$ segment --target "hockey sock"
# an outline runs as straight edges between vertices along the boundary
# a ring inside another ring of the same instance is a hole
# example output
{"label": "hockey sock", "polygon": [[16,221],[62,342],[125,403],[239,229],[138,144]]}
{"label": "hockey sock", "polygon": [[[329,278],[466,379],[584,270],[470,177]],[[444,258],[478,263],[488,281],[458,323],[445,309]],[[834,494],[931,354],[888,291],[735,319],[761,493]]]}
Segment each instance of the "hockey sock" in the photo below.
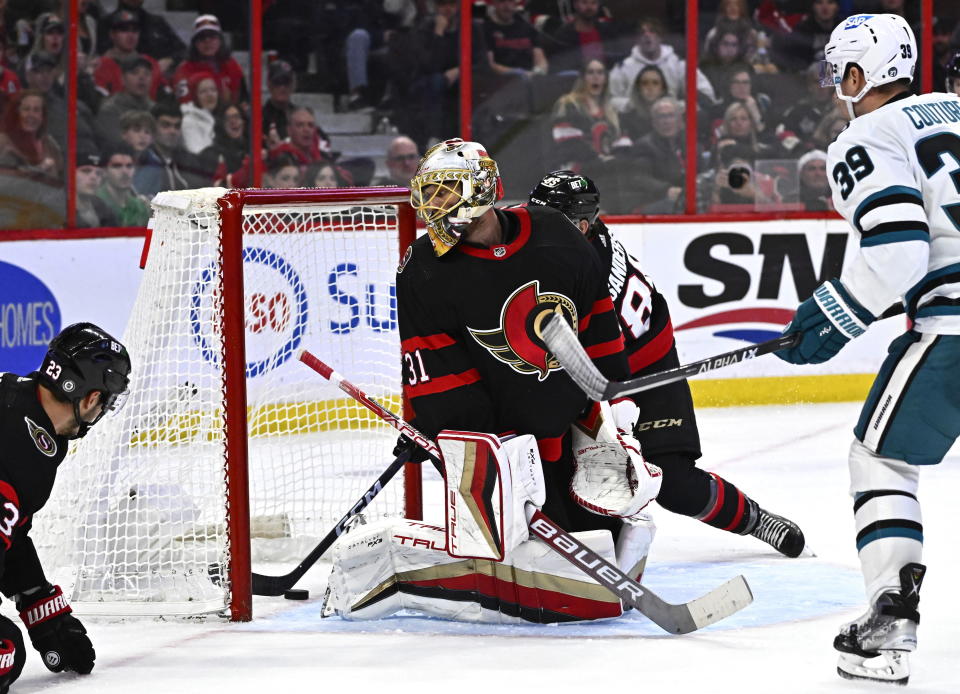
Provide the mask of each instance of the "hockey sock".
{"label": "hockey sock", "polygon": [[661,490],[657,498],[658,503],[671,512],[695,518],[714,527],[739,534],[749,534],[755,526],[759,517],[757,504],[734,485],[716,474],[707,472],[695,467],[694,460],[688,456],[671,455],[667,456],[652,456],[652,461],[663,469],[663,478]]}
{"label": "hockey sock", "polygon": [[759,508],[756,502],[746,495],[734,485],[714,473],[706,473],[710,477],[711,489],[710,501],[696,517],[704,523],[723,530],[743,535],[749,534],[754,528],[759,519]]}

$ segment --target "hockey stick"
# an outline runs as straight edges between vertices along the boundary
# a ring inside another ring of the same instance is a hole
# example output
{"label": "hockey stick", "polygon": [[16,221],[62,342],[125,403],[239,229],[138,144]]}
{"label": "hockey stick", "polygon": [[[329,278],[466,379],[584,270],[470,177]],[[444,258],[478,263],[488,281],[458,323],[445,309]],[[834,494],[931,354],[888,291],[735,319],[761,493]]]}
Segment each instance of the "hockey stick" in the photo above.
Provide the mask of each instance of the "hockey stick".
{"label": "hockey stick", "polygon": [[542,334],[547,347],[559,361],[569,375],[592,400],[604,401],[669,384],[709,371],[794,346],[799,342],[800,334],[796,333],[745,347],[699,361],[660,372],[637,377],[622,381],[610,381],[601,374],[583,348],[577,336],[566,321],[553,314],[546,322]]}
{"label": "hockey stick", "polygon": [[[615,566],[568,534],[538,509],[533,515],[529,526],[531,532],[575,566],[619,597],[624,603],[633,607],[670,634],[685,634],[716,622],[751,604],[753,597],[744,577],[739,575],[703,596],[686,603],[676,604],[667,603],[651,591],[624,574]],[[409,424],[378,404],[309,352],[303,350],[300,359],[332,381],[337,382],[339,387],[415,442],[437,460],[443,460],[437,444],[424,436]]]}
{"label": "hockey stick", "polygon": [[405,450],[399,455],[364,494],[337,523],[320,542],[291,572],[280,576],[271,576],[252,573],[252,591],[253,595],[272,596],[282,595],[294,586],[347,528],[350,520],[356,516],[369,505],[386,484],[391,480],[410,458],[410,450]]}
{"label": "hockey stick", "polygon": [[532,516],[529,526],[532,533],[590,577],[619,596],[624,603],[633,607],[667,632],[675,634],[686,634],[719,621],[741,610],[753,601],[753,595],[744,577],[739,575],[704,595],[685,603],[675,604],[668,603],[644,586],[625,575],[619,568],[608,562],[561,528],[541,511],[537,509]]}
{"label": "hockey stick", "polygon": [[[280,595],[294,586],[345,530],[350,520],[370,504],[375,497],[403,466],[410,459],[411,451],[407,450],[401,453],[334,527],[294,570],[282,576],[270,576],[252,573],[252,593],[257,595],[273,596]],[[305,364],[332,382],[349,395],[369,408],[382,419],[387,421],[415,441],[419,433],[391,412],[370,399],[360,390],[324,363],[308,352],[302,351],[298,358]]]}

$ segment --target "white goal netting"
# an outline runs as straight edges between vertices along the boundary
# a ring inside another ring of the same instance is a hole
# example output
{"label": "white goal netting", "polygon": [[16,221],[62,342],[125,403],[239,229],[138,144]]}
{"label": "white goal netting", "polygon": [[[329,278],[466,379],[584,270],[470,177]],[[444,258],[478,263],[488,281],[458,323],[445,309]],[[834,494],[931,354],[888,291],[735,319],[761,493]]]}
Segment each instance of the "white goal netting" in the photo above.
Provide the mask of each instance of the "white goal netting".
{"label": "white goal netting", "polygon": [[[133,363],[129,400],[116,416],[103,419],[72,451],[61,467],[53,497],[35,521],[34,537],[49,577],[61,584],[78,611],[114,614],[192,614],[223,610],[229,603],[229,558],[236,539],[229,536],[222,354],[236,347],[237,338],[221,334],[221,312],[243,310],[245,318],[250,524],[254,560],[288,561],[288,571],[335,523],[389,463],[396,433],[296,359],[298,349],[308,348],[372,396],[399,412],[400,375],[394,275],[398,254],[398,209],[390,204],[300,204],[244,206],[243,213],[244,306],[226,306],[222,296],[221,235],[236,232],[221,227],[217,203],[224,189],[162,193],[155,199],[150,250],[139,293],[123,339]],[[403,489],[399,478],[386,487],[367,512],[368,516],[402,515]]]}

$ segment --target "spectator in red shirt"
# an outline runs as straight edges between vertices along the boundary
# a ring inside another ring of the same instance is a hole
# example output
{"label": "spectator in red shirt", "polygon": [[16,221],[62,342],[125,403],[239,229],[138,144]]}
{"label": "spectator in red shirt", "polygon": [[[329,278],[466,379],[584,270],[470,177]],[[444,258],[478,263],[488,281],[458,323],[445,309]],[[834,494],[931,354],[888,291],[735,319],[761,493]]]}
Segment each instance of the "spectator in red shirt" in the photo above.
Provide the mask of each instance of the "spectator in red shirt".
{"label": "spectator in red shirt", "polygon": [[326,160],[332,160],[332,154],[329,141],[324,132],[317,127],[313,112],[307,107],[297,107],[291,114],[288,129],[289,137],[286,141],[272,148],[268,158],[275,159],[281,155],[288,155],[301,165],[307,165]]}
{"label": "spectator in red shirt", "polygon": [[[140,38],[140,26],[138,16],[124,9],[111,14],[109,37],[112,45],[103,55],[94,74],[94,79],[97,86],[109,95],[115,94],[123,89],[122,71],[120,66],[122,62],[139,56],[136,49]],[[144,55],[151,65],[150,99],[155,100],[162,83],[162,73],[158,63],[154,58]]]}
{"label": "spectator in red shirt", "polygon": [[230,55],[229,49],[224,41],[220,23],[216,16],[207,14],[196,17],[187,60],[178,67],[174,75],[174,88],[180,103],[190,102],[189,79],[197,73],[211,73],[216,78],[220,94],[220,103],[244,103],[248,98],[248,93],[241,67]]}

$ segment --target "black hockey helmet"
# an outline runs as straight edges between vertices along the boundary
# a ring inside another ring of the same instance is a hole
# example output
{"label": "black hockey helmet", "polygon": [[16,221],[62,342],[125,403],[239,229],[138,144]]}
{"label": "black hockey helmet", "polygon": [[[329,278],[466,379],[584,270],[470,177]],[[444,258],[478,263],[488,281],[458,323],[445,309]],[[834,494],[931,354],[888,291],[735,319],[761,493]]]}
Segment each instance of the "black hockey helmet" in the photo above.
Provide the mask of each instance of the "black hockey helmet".
{"label": "black hockey helmet", "polygon": [[946,92],[956,94],[960,94],[960,50],[956,50],[946,65],[946,75],[945,84]]}
{"label": "black hockey helmet", "polygon": [[[39,369],[39,380],[61,401],[72,403],[75,417],[80,427],[79,437],[84,435],[89,427],[96,423],[104,414],[121,406],[128,387],[131,364],[126,348],[118,341],[93,323],[77,323],[64,328],[49,344],[48,351]],[[90,423],[80,418],[79,403],[93,391],[100,391],[103,408],[96,419]]]}
{"label": "black hockey helmet", "polygon": [[576,226],[581,219],[586,219],[592,228],[599,216],[600,206],[600,194],[592,179],[569,170],[556,170],[545,175],[529,194],[529,204],[547,206],[560,210]]}

